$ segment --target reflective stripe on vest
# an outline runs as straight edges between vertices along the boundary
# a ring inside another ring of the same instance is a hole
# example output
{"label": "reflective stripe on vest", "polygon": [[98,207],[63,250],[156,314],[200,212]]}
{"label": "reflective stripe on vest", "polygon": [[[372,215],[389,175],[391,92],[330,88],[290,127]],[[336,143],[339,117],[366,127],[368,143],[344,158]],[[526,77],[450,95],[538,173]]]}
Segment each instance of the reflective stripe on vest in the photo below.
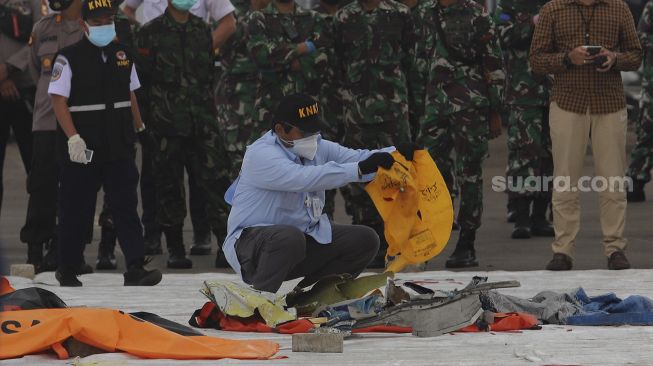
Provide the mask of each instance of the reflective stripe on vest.
{"label": "reflective stripe on vest", "polygon": [[[97,111],[106,109],[106,104],[95,104],[93,105],[72,106],[68,107],[70,112],[80,112]],[[114,109],[122,108],[131,107],[131,101],[123,101],[121,102],[117,102],[112,105]]]}

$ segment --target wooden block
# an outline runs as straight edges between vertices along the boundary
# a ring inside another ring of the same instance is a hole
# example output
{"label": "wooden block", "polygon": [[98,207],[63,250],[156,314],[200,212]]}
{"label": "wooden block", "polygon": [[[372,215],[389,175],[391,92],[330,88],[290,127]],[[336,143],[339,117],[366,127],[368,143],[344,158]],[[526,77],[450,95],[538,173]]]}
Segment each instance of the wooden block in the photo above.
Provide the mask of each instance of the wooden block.
{"label": "wooden block", "polygon": [[35,275],[35,269],[33,265],[31,264],[12,264],[10,267],[10,274],[11,276],[22,277],[30,279],[34,279]]}
{"label": "wooden block", "polygon": [[329,353],[343,353],[344,338],[343,334],[335,333],[329,333],[319,334],[308,333],[304,334],[292,334],[292,351],[295,352]]}

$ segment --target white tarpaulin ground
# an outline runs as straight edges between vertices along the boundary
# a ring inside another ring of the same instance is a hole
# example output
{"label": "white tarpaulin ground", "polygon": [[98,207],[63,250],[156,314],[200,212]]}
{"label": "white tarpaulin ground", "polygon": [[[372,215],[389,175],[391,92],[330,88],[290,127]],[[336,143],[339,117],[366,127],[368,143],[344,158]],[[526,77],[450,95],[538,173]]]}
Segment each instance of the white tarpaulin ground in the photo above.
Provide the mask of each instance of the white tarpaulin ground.
{"label": "white tarpaulin ground", "polygon": [[[344,341],[344,354],[291,353],[291,337],[286,335],[224,332],[213,330],[202,330],[208,335],[236,339],[251,338],[272,340],[282,345],[279,355],[289,357],[281,360],[247,362],[234,360],[206,361],[144,360],[122,354],[110,354],[96,355],[72,362],[73,364],[100,366],[135,365],[214,365],[225,364],[288,365],[502,365],[653,365],[653,327],[594,327],[544,326],[542,330],[517,333],[486,333],[445,335],[437,338],[417,338],[410,335],[375,334],[357,335]],[[148,311],[185,325],[194,310],[201,307],[206,300],[198,291],[204,280],[219,279],[237,279],[235,275],[210,273],[200,274],[167,274],[160,285],[152,288],[122,287],[122,274],[94,274],[81,277],[84,288],[58,288],[53,273],[43,273],[35,279],[38,285],[55,293],[71,306],[108,307],[130,312]],[[597,270],[559,273],[541,271],[519,272],[447,272],[441,271],[398,275],[402,279],[428,279],[440,282],[434,286],[444,289],[461,288],[475,275],[489,276],[489,281],[518,280],[523,286],[519,288],[499,290],[503,293],[528,298],[543,290],[564,291],[583,286],[590,296],[613,291],[621,297],[638,294],[653,298],[653,270],[601,271]],[[72,364],[70,361],[60,361],[50,354],[0,362],[3,365],[27,365]],[[16,289],[35,285],[30,280],[14,277],[8,277]],[[284,285],[281,291],[289,291],[295,282]]]}

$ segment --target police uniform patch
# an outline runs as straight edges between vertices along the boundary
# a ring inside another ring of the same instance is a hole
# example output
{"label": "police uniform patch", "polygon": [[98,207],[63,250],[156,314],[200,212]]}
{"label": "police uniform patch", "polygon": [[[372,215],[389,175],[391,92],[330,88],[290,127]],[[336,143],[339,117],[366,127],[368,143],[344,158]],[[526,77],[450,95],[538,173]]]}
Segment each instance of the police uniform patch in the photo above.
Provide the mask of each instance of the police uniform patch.
{"label": "police uniform patch", "polygon": [[125,52],[121,50],[116,53],[116,58],[119,60],[126,60],[127,57]]}
{"label": "police uniform patch", "polygon": [[59,80],[60,77],[64,67],[65,66],[59,63],[56,63],[52,72],[51,78],[51,82]]}

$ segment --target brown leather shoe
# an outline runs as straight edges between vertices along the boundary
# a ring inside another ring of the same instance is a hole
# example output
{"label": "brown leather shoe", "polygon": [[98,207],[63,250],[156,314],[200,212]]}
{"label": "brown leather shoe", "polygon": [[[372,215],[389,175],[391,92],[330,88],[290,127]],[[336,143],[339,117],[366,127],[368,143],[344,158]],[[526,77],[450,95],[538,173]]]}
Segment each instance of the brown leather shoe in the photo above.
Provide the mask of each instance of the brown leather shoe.
{"label": "brown leather shoe", "polygon": [[625,255],[623,251],[619,251],[612,253],[608,259],[608,270],[621,270],[630,269],[631,266]]}
{"label": "brown leather shoe", "polygon": [[560,253],[555,253],[552,260],[546,265],[546,270],[553,271],[566,271],[572,269],[572,259],[568,256],[564,254]]}

